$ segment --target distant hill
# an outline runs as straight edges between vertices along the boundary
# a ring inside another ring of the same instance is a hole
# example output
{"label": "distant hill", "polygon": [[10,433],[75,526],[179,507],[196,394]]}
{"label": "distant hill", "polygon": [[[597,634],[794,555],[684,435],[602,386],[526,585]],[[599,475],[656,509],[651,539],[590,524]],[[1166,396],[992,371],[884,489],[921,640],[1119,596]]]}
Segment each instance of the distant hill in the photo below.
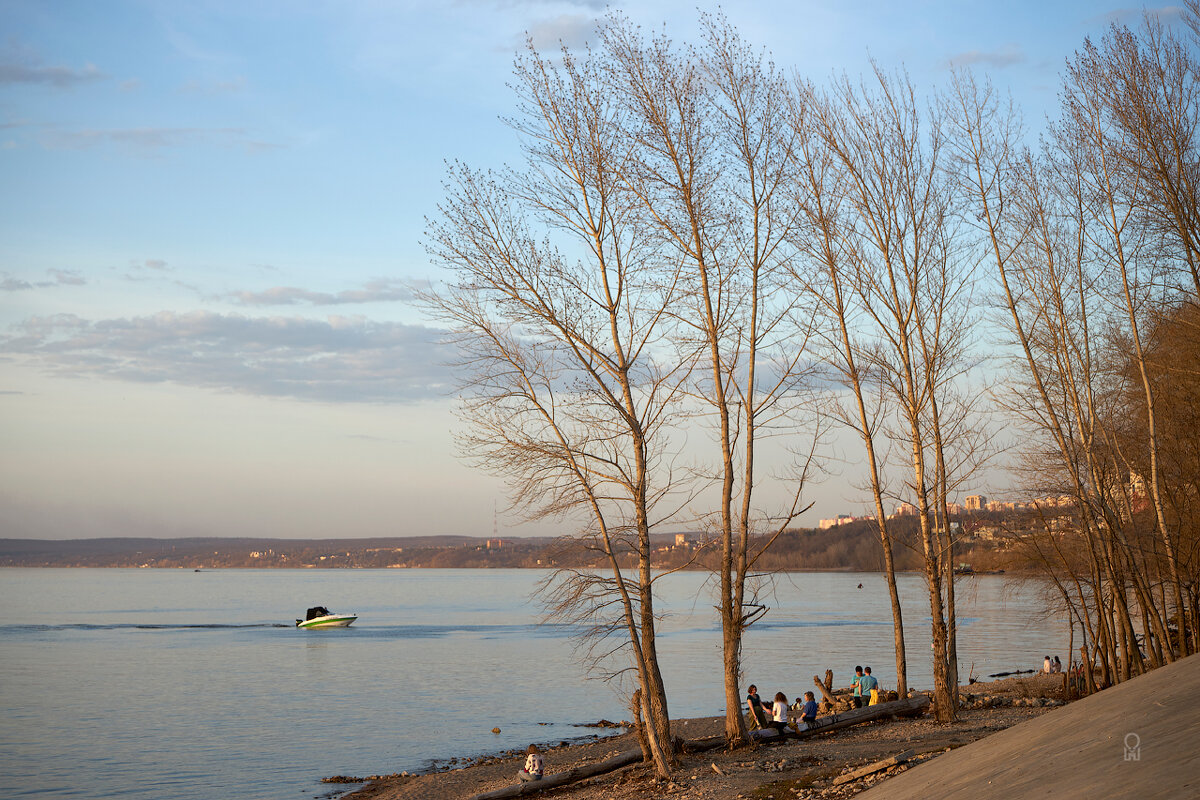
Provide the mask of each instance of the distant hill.
{"label": "distant hill", "polygon": [[[417,536],[323,540],[202,537],[172,539],[119,537],[64,540],[0,539],[0,567],[289,568],[487,568],[606,567],[608,557],[572,538],[487,538],[464,536]],[[765,570],[834,570],[881,571],[881,551],[873,522],[857,521],[826,530],[798,529],[785,532],[758,561],[757,568]],[[656,568],[714,569],[720,562],[720,546],[697,533],[667,534],[651,537]],[[988,570],[1012,565],[1001,541],[955,544],[956,557]],[[896,543],[895,556],[897,570],[918,569],[922,563],[915,546],[915,519],[889,520]],[[626,550],[619,555],[622,566],[634,563],[634,554]]]}
{"label": "distant hill", "polygon": [[[98,567],[159,566],[248,566],[257,567],[317,565],[324,561],[340,561],[336,566],[364,566],[347,562],[368,559],[377,562],[379,553],[396,554],[411,551],[436,551],[477,545],[486,547],[486,540],[467,536],[419,536],[407,537],[309,540],[291,539],[200,537],[172,539],[118,537],[62,540],[0,539],[0,566],[94,566]],[[543,546],[550,540],[542,539],[537,542]]]}

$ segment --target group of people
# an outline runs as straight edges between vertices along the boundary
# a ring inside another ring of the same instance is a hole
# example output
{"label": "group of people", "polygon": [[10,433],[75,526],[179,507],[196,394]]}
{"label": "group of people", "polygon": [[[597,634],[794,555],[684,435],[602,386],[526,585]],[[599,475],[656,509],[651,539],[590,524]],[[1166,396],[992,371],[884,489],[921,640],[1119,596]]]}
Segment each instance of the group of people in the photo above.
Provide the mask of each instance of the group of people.
{"label": "group of people", "polygon": [[1062,664],[1057,655],[1052,660],[1050,656],[1046,655],[1044,659],[1042,672],[1047,674],[1062,673]]}
{"label": "group of people", "polygon": [[[798,697],[793,705],[789,706],[786,695],[781,692],[775,694],[773,703],[761,698],[755,685],[749,685],[746,700],[751,717],[763,728],[773,728],[781,734],[789,727],[799,733],[799,723],[803,722],[808,728],[816,719],[818,704],[812,691],[804,692],[803,699]],[[880,702],[879,682],[871,673],[871,667],[856,666],[851,685],[854,707],[860,708]],[[789,723],[789,718],[796,721]]]}
{"label": "group of people", "polygon": [[853,701],[855,708],[860,708],[880,702],[879,695],[879,682],[871,673],[871,667],[856,666],[854,677],[851,684]]}
{"label": "group of people", "polygon": [[[813,692],[809,691],[803,693],[803,698],[798,697],[793,705],[789,706],[786,695],[780,691],[775,694],[774,701],[769,704],[760,697],[756,685],[750,685],[748,689],[747,702],[750,713],[762,728],[774,728],[782,736],[789,727],[799,734],[799,723],[809,727],[815,722],[819,708]],[[856,666],[852,685],[853,701],[856,708],[879,703],[878,680],[872,676],[870,667]],[[525,766],[517,775],[522,782],[541,780],[544,770],[544,761],[539,749],[534,743],[528,746]],[[1050,671],[1050,660],[1047,656],[1047,671]]]}
{"label": "group of people", "polygon": [[806,728],[815,722],[818,708],[813,691],[805,692],[802,700],[799,696],[793,705],[789,706],[786,695],[778,691],[774,697],[774,702],[769,705],[759,695],[756,685],[750,685],[748,689],[747,702],[750,713],[762,728],[772,727],[782,736],[789,727],[798,732],[800,722],[804,723]]}

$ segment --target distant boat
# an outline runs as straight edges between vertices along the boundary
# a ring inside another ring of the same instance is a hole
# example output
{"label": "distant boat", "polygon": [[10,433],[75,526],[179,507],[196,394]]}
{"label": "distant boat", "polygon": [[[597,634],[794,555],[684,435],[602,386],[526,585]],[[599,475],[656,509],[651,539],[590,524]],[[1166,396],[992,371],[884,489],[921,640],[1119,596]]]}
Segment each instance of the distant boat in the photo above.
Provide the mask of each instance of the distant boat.
{"label": "distant boat", "polygon": [[357,619],[357,615],[349,614],[334,614],[324,607],[312,607],[307,610],[306,619],[296,619],[296,627],[307,629],[347,627]]}

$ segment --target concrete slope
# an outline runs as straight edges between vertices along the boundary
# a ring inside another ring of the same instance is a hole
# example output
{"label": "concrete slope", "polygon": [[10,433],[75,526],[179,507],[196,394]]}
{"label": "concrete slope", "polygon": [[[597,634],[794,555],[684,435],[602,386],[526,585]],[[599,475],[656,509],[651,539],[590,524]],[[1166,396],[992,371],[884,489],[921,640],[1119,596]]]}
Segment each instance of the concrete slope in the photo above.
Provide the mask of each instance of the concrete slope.
{"label": "concrete slope", "polygon": [[955,750],[879,784],[858,796],[855,800],[937,800],[955,798],[974,800],[1070,799],[1109,800],[1116,798],[1200,798],[1200,654],[1192,656]]}

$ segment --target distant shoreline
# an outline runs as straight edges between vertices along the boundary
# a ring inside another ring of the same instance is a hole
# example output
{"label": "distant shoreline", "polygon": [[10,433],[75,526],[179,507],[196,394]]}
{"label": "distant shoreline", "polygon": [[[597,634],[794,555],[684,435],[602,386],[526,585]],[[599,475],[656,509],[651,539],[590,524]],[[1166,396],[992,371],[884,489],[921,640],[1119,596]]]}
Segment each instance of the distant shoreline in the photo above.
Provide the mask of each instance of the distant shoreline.
{"label": "distant shoreline", "polygon": [[[461,568],[553,569],[557,567],[608,568],[607,560],[573,537],[490,538],[455,535],[308,540],[294,539],[197,537],[175,539],[123,537],[80,539],[0,539],[0,567],[49,568],[137,568],[205,570],[251,568],[258,569],[422,569]],[[794,529],[771,542],[758,567],[770,572],[882,572],[878,533],[865,523],[854,523],[827,530]],[[712,570],[720,564],[720,545],[695,532],[659,533],[651,537],[655,566],[663,569]],[[979,542],[956,549],[955,562],[969,565],[975,572],[1012,571],[1019,567],[999,542]],[[924,564],[906,549],[896,556],[896,572],[920,571]],[[617,555],[622,567],[634,565],[636,554],[622,551]]]}

